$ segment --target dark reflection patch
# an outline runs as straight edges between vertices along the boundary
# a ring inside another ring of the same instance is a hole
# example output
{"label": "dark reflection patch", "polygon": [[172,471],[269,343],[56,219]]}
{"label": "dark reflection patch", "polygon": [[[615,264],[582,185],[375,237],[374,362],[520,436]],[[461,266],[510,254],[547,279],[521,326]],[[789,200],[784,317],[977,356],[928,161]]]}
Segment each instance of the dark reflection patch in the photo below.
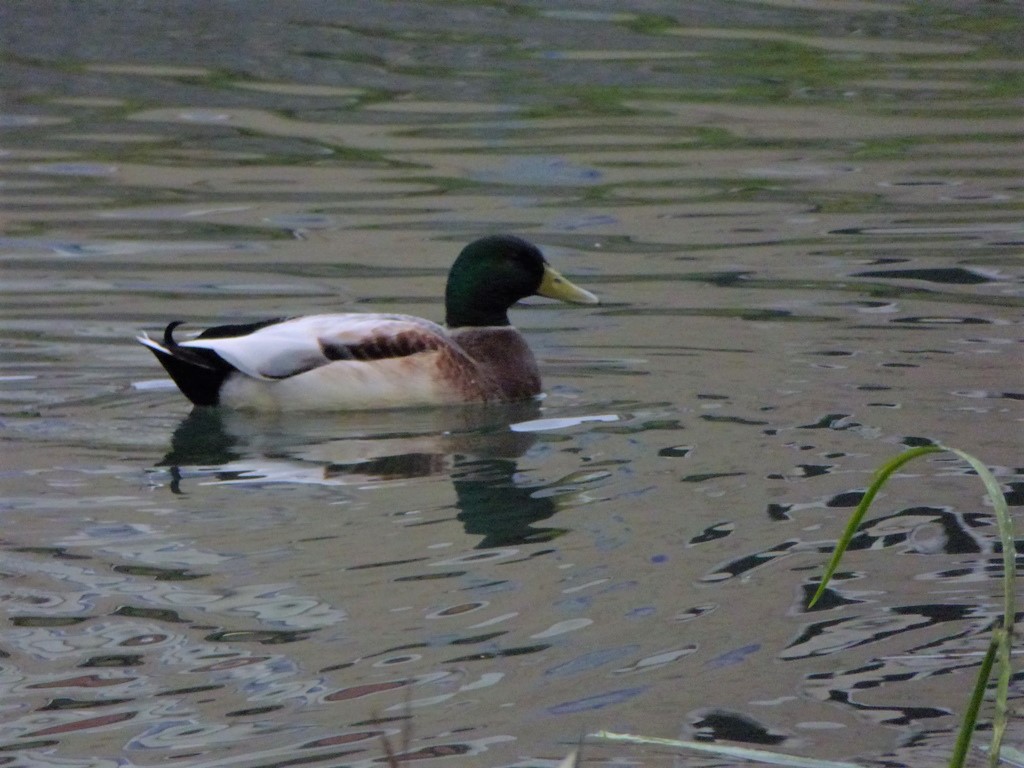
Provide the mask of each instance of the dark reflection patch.
{"label": "dark reflection patch", "polygon": [[95,674],[91,675],[85,675],[26,685],[26,688],[35,689],[77,687],[90,688],[116,686],[136,680],[135,676],[123,677],[103,677]]}
{"label": "dark reflection patch", "polygon": [[153,695],[157,696],[177,696],[222,689],[224,685],[202,685],[200,686],[194,686],[179,688],[158,692]]}
{"label": "dark reflection patch", "polygon": [[[830,587],[825,589],[813,607],[804,609],[808,612],[814,612],[831,610],[846,605],[858,604],[865,601],[843,597],[834,589]],[[817,581],[816,583],[803,585],[804,597],[802,601],[802,606],[807,606],[817,589]]]}
{"label": "dark reflection patch", "polygon": [[[342,734],[321,738],[305,743],[300,746],[301,749],[315,749],[330,746],[335,746],[373,739],[378,739],[386,735],[386,731],[380,731],[374,730]],[[404,717],[390,718],[380,720],[377,722],[388,722],[394,720],[408,719]],[[355,726],[361,726],[365,723],[356,723]],[[336,756],[332,755],[329,759],[333,759]],[[350,754],[350,752],[346,752],[341,754]]]}
{"label": "dark reflection patch", "polygon": [[89,617],[71,617],[49,616],[18,616],[11,619],[12,625],[19,627],[58,627],[73,626],[88,621]]}
{"label": "dark reflection patch", "polygon": [[419,581],[440,580],[452,578],[457,578],[465,575],[467,571],[447,571],[441,572],[398,577],[392,581],[399,582],[412,582]]}
{"label": "dark reflection patch", "polygon": [[118,573],[149,578],[159,581],[185,581],[203,578],[208,574],[193,573],[186,569],[180,568],[163,568],[152,566],[126,565],[114,565],[113,570]]}
{"label": "dark reflection patch", "polygon": [[259,715],[265,714],[279,710],[284,709],[284,705],[269,705],[265,706],[238,710],[224,713],[226,717],[241,717]]}
{"label": "dark reflection patch", "polygon": [[683,622],[692,620],[714,612],[717,607],[714,603],[705,605],[694,606],[681,612],[673,618],[674,621]]}
{"label": "dark reflection patch", "polygon": [[692,452],[693,448],[692,446],[673,446],[660,449],[657,455],[663,457],[682,458],[687,456]]}
{"label": "dark reflection patch", "polygon": [[146,619],[176,623],[184,622],[185,620],[180,617],[177,612],[167,609],[157,609],[123,605],[114,610],[111,615],[142,619]]}
{"label": "dark reflection patch", "polygon": [[851,414],[835,413],[831,413],[822,417],[816,422],[800,426],[797,428],[808,430],[817,429],[844,430],[860,426],[860,424],[851,420]]}
{"label": "dark reflection patch", "polygon": [[[373,654],[369,654],[364,658],[375,658],[381,656],[387,656],[402,653],[408,651],[422,649],[430,646],[425,642],[417,642],[395,646]],[[325,668],[320,671],[329,671],[327,670],[342,668],[353,665],[353,663],[348,663]]]}
{"label": "dark reflection patch", "polygon": [[934,441],[926,437],[906,436],[901,439],[902,444],[908,447],[918,447],[935,445]]}
{"label": "dark reflection patch", "polygon": [[122,712],[104,715],[63,723],[31,732],[24,735],[30,737],[36,737],[48,735],[53,735],[95,728],[122,722],[132,719],[136,716],[137,712]]}
{"label": "dark reflection patch", "polygon": [[740,476],[746,475],[742,472],[724,472],[722,473],[702,473],[687,475],[680,478],[680,482],[695,483],[699,483],[721,478]]}
{"label": "dark reflection patch", "polygon": [[149,633],[128,638],[118,644],[125,647],[132,647],[152,645],[164,642],[168,639],[168,635],[157,633]]}
{"label": "dark reflection patch", "polygon": [[507,634],[509,633],[506,631],[499,631],[495,632],[487,633],[475,636],[456,639],[450,642],[451,645],[471,645],[489,641]]}
{"label": "dark reflection patch", "polygon": [[853,273],[852,277],[860,277],[902,279],[913,279],[937,283],[967,285],[981,284],[995,281],[991,278],[977,272],[957,267],[950,268],[933,268],[882,270]]}
{"label": "dark reflection patch", "polygon": [[67,551],[65,547],[28,546],[12,548],[11,551],[19,553],[47,555],[57,559],[78,560],[86,560],[91,559],[89,556],[74,554]]}
{"label": "dark reflection patch", "polygon": [[410,558],[408,559],[370,563],[347,566],[344,570],[359,570],[382,567],[388,567],[426,561],[428,558]]}
{"label": "dark reflection patch", "polygon": [[801,465],[797,465],[798,476],[808,478],[829,474],[835,467],[832,465],[820,465],[805,464]]}
{"label": "dark reflection patch", "polygon": [[122,667],[137,666],[143,664],[143,658],[141,655],[131,654],[120,655],[114,654],[109,654],[90,657],[78,666],[83,668],[92,667]]}
{"label": "dark reflection patch", "polygon": [[[948,554],[975,554],[992,550],[992,545],[973,530],[988,523],[991,516],[981,513],[962,514],[943,508],[921,506],[903,509],[894,514],[873,519],[862,524],[849,543],[849,550],[874,549],[909,543],[921,554],[933,554],[937,549],[931,544],[939,541],[938,551]],[[929,542],[930,549],[922,549],[916,535],[924,525],[932,527],[925,532],[924,538]]]}
{"label": "dark reflection patch", "polygon": [[[977,606],[971,605],[935,604],[925,604],[886,609],[872,615],[856,615],[809,624],[780,654],[780,658],[788,661],[828,655],[844,650],[877,642],[899,634],[941,624],[979,618]],[[898,674],[920,674],[915,672],[907,673],[904,667]],[[857,687],[868,687],[863,683]]]}
{"label": "dark reflection patch", "polygon": [[713,571],[700,578],[701,582],[715,582],[727,580],[749,572],[766,564],[771,561],[787,554],[789,550],[801,543],[795,539],[778,544],[771,548],[743,556],[719,566]]}
{"label": "dark reflection patch", "polygon": [[458,663],[474,661],[492,660],[492,659],[525,655],[541,652],[551,647],[551,644],[537,644],[535,645],[518,647],[494,651],[483,652],[479,653],[445,660],[443,663]]}
{"label": "dark reflection patch", "polygon": [[950,715],[950,710],[930,707],[904,707],[881,705],[869,705],[856,702],[849,691],[831,690],[830,700],[846,704],[862,712],[871,712],[877,722],[890,725],[909,726],[921,720],[933,719]]}
{"label": "dark reflection patch", "polygon": [[452,606],[436,611],[429,616],[432,618],[438,618],[455,616],[475,611],[486,606],[486,602],[471,602],[469,603],[464,603]]}
{"label": "dark reflection patch", "polygon": [[323,701],[346,701],[376,694],[400,689],[412,684],[414,680],[404,679],[348,687],[336,691],[325,696]]}
{"label": "dark reflection patch", "polygon": [[735,524],[731,522],[723,522],[707,527],[699,534],[691,538],[688,543],[690,545],[696,545],[723,538],[728,536],[735,531]]}
{"label": "dark reflection patch", "polygon": [[862,501],[865,491],[849,491],[837,494],[830,498],[826,503],[826,507],[831,508],[854,508]]}
{"label": "dark reflection patch", "polygon": [[[270,657],[265,655],[253,656],[246,656],[234,655],[220,661],[216,661],[209,664],[191,669],[190,671],[195,673],[202,672],[218,672],[232,669],[260,664],[269,661]],[[226,656],[229,654],[220,654],[214,658]]]}
{"label": "dark reflection patch", "polygon": [[459,743],[450,743],[423,748],[415,751],[397,753],[393,756],[397,764],[408,761],[441,758],[468,754],[472,749],[471,745]]}
{"label": "dark reflection patch", "polygon": [[787,736],[772,731],[748,715],[724,710],[713,710],[703,714],[691,724],[694,741],[713,742],[721,740],[764,745],[779,745],[787,740]]}
{"label": "dark reflection patch", "polygon": [[118,698],[94,700],[86,700],[67,698],[53,698],[45,705],[39,708],[37,711],[51,711],[72,710],[93,708],[120,704],[132,701],[132,699],[126,698]]}
{"label": "dark reflection patch", "polygon": [[261,630],[230,630],[211,633],[204,638],[210,642],[254,642],[267,645],[291,643],[307,639],[312,634],[314,630],[281,631]]}
{"label": "dark reflection patch", "polygon": [[1024,482],[1011,482],[1006,484],[1007,489],[1004,493],[1004,497],[1008,506],[1024,506]]}
{"label": "dark reflection patch", "polygon": [[749,419],[741,417],[710,414],[704,414],[700,416],[702,420],[714,423],[725,423],[756,426],[764,426],[770,423],[766,421]]}

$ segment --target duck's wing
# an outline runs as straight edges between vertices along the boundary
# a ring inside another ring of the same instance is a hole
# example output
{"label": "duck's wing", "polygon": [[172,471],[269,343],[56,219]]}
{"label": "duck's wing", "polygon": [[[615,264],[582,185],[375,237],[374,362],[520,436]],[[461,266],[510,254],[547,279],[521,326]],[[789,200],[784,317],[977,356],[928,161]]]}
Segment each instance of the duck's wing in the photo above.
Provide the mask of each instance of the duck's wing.
{"label": "duck's wing", "polygon": [[344,313],[308,316],[248,326],[226,326],[210,329],[194,339],[175,343],[177,347],[193,350],[208,350],[240,372],[257,379],[278,380],[304,373],[336,361],[370,362],[413,355],[422,352],[455,347],[444,328],[424,319],[406,315]]}

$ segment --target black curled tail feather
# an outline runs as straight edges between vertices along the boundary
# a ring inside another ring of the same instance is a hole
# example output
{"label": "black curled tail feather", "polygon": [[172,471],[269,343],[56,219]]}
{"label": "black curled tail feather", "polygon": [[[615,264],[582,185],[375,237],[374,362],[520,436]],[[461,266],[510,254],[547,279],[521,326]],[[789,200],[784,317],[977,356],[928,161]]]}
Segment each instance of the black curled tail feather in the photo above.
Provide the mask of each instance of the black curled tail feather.
{"label": "black curled tail feather", "polygon": [[226,366],[230,371],[232,367],[211,350],[192,348],[181,346],[173,337],[173,332],[178,326],[183,325],[185,321],[175,321],[168,324],[163,333],[163,344],[169,354],[179,360],[194,366],[211,370],[217,370]]}
{"label": "black curled tail feather", "polygon": [[173,332],[183,321],[175,321],[168,324],[163,335],[163,348],[153,346],[149,347],[182,393],[196,405],[208,406],[218,404],[220,389],[226,379],[235,369],[211,350],[182,346],[173,337]]}
{"label": "black curled tail feather", "polygon": [[178,343],[173,339],[173,331],[179,326],[184,324],[184,321],[171,321],[166,327],[163,334],[163,342],[165,346],[169,351],[179,347]]}

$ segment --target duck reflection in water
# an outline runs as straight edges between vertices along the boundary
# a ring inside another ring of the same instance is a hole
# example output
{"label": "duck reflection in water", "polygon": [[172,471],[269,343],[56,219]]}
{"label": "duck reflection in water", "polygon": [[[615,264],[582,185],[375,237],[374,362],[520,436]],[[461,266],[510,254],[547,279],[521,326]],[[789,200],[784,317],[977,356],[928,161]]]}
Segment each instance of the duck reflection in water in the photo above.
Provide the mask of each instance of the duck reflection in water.
{"label": "duck reflection in water", "polygon": [[511,425],[536,418],[540,412],[538,402],[404,411],[400,418],[394,413],[357,413],[334,416],[262,416],[208,408],[195,408],[174,431],[170,449],[158,466],[167,468],[173,493],[183,493],[190,478],[207,483],[257,485],[274,483],[346,486],[447,475],[454,486],[457,517],[467,534],[482,537],[476,548],[489,548],[548,541],[564,533],[564,529],[535,526],[558,512],[557,498],[544,492],[544,487],[517,484],[518,461],[536,441],[536,433],[512,430]]}

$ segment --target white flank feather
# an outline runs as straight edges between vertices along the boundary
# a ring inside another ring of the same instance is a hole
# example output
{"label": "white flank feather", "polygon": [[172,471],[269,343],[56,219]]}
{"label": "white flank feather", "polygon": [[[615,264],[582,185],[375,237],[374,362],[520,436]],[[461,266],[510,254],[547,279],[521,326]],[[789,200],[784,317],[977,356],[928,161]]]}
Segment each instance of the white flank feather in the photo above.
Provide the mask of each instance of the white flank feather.
{"label": "white flank feather", "polygon": [[344,313],[305,316],[277,323],[243,336],[182,341],[181,346],[209,349],[246,375],[256,379],[278,380],[331,364],[340,364],[325,355],[323,345],[354,346],[382,337],[392,337],[404,332],[425,333],[447,338],[447,333],[441,326],[413,316],[380,314]]}
{"label": "white flank feather", "polygon": [[334,361],[327,365],[280,380],[264,380],[238,375],[230,376],[220,391],[220,403],[229,407],[265,411],[315,410],[371,410],[458,402],[456,397],[441,387],[435,375],[438,352],[425,352],[410,357],[368,362],[348,361]]}

